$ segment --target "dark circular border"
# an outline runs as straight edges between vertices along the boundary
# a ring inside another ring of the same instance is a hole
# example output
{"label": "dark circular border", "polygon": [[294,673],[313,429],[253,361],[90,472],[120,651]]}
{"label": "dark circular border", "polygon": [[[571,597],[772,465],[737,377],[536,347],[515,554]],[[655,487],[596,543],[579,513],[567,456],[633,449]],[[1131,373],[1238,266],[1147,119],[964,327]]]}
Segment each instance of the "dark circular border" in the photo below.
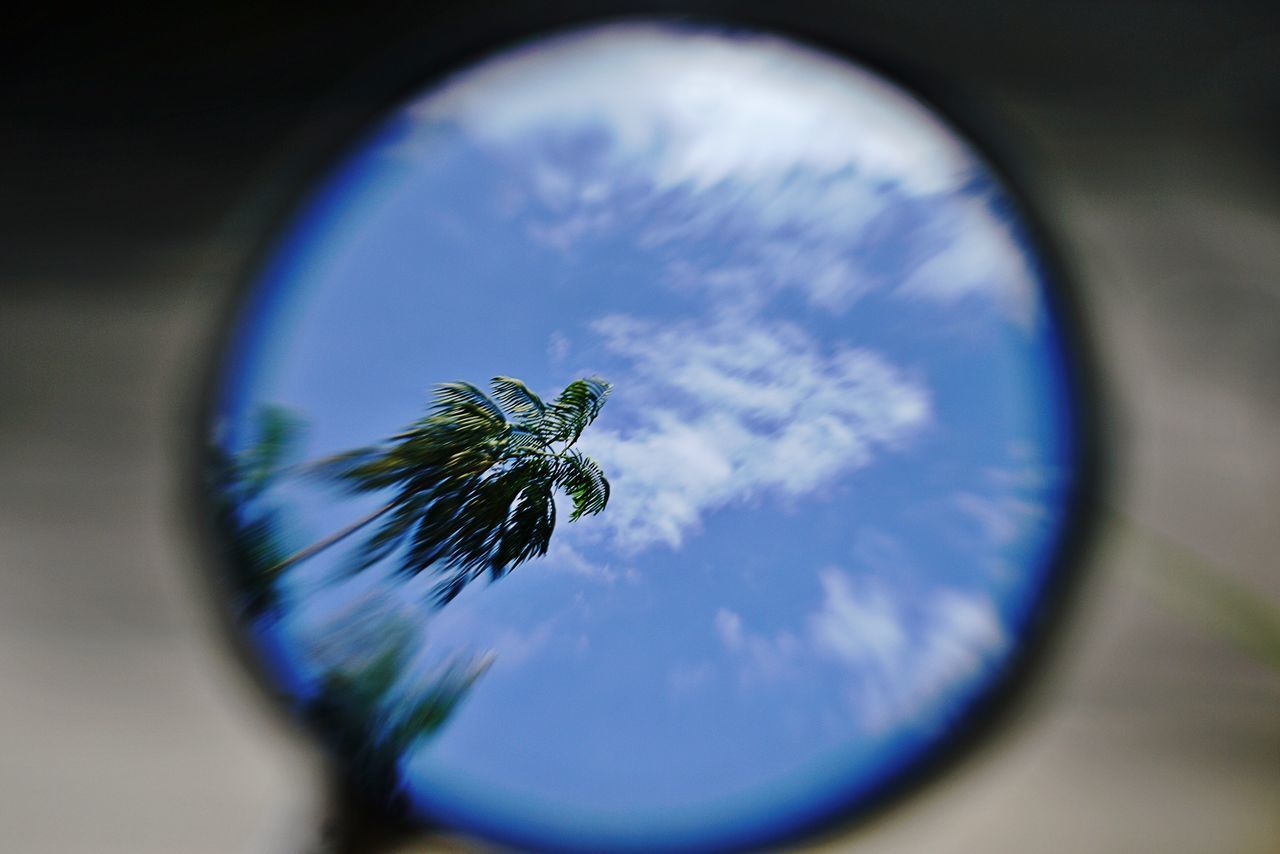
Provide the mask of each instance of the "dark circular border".
{"label": "dark circular border", "polygon": [[[390,34],[383,60],[354,74],[290,140],[255,184],[256,191],[224,226],[233,244],[246,232],[253,247],[241,265],[212,339],[201,342],[199,400],[187,404],[192,442],[184,462],[185,513],[195,533],[203,587],[212,598],[231,649],[256,686],[295,728],[299,721],[287,713],[288,699],[270,678],[236,622],[225,580],[226,555],[203,480],[207,442],[224,376],[223,363],[260,270],[298,215],[308,208],[323,179],[397,106],[438,84],[450,74],[528,42],[582,28],[629,21],[691,25],[728,34],[756,32],[778,36],[868,69],[916,98],[959,136],[992,174],[1010,202],[1033,254],[1040,262],[1046,302],[1058,328],[1077,468],[1042,590],[1019,643],[1003,668],[932,750],[920,754],[887,779],[873,794],[841,807],[801,818],[767,836],[727,841],[721,850],[761,849],[847,831],[898,804],[991,740],[1010,719],[1036,676],[1054,653],[1054,638],[1066,620],[1080,584],[1108,468],[1102,433],[1108,397],[1085,333],[1082,306],[1067,267],[1027,190],[1026,171],[1007,129],[965,91],[932,75],[907,57],[911,46],[876,44],[851,10],[833,10],[819,22],[814,13],[785,4],[748,3],[562,2],[544,6],[519,1],[497,10],[463,11],[459,4],[445,4],[426,12],[419,25]],[[414,834],[439,829],[417,817],[387,812],[375,799],[346,785],[336,770],[334,784],[337,811],[334,850],[363,851]],[[540,848],[547,843],[505,827],[460,828],[520,848]]]}

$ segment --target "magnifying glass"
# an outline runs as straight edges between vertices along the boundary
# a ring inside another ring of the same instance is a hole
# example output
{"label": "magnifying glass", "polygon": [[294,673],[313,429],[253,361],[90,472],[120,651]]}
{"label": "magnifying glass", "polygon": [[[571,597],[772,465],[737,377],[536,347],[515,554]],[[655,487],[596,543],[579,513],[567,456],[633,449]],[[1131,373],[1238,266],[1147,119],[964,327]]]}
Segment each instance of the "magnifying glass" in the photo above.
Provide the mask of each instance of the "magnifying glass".
{"label": "magnifying glass", "polygon": [[864,65],[780,35],[686,22],[623,22],[575,29],[506,48],[425,88],[384,115],[294,210],[250,277],[221,354],[204,436],[206,508],[224,547],[226,588],[241,634],[289,709],[330,748],[344,782],[389,823],[439,826],[525,848],[592,851],[717,850],[770,845],[882,805],[934,772],[971,741],[1028,669],[1064,587],[1080,532],[1091,452],[1079,346],[1060,281],[1022,201],[969,139],[919,95]]}

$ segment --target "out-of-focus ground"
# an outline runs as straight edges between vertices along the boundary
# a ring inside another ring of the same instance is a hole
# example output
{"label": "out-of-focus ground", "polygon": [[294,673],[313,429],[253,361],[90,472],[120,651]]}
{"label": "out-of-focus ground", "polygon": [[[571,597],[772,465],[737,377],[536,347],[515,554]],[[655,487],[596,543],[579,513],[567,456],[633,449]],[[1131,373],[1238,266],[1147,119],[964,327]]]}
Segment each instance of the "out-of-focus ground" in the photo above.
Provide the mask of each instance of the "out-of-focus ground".
{"label": "out-of-focus ground", "polygon": [[[202,17],[18,20],[0,79],[0,722],[0,849],[31,854],[286,851],[299,847],[323,809],[315,758],[268,713],[227,651],[197,575],[201,562],[183,510],[191,411],[208,342],[256,231],[252,193],[267,184],[280,147],[322,109],[345,109],[332,92],[400,36],[463,19],[391,4],[361,13],[203,12]],[[952,772],[888,814],[817,845],[824,850],[964,852],[1280,852],[1280,675],[1166,606],[1146,582],[1170,548],[1186,548],[1273,600],[1280,600],[1280,13],[1245,4],[982,3],[955,8],[939,3],[790,4],[790,11],[850,32],[886,55],[900,55],[974,99],[997,128],[1075,276],[1111,401],[1106,432],[1114,463],[1107,500],[1127,522],[1105,527],[1057,651],[1008,726]]]}

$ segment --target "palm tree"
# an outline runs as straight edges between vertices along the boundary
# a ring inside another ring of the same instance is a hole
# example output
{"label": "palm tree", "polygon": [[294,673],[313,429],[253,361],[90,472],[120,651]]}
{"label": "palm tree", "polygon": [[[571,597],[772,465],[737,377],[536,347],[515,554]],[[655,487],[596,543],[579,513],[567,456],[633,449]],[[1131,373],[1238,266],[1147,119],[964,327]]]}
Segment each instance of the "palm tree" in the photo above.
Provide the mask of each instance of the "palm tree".
{"label": "palm tree", "polygon": [[270,569],[272,577],[382,519],[380,526],[358,551],[356,568],[361,570],[403,548],[399,571],[413,576],[428,570],[443,576],[432,594],[440,606],[455,598],[468,583],[486,572],[495,580],[529,559],[546,554],[556,522],[555,493],[562,490],[573,502],[570,522],[605,509],[611,487],[598,463],[572,447],[600,412],[612,387],[597,377],[572,381],[549,405],[519,380],[501,375],[491,380],[492,397],[467,382],[439,384],[427,415],[385,442],[328,458],[318,469],[359,493],[394,490],[390,500],[344,528],[282,560]]}

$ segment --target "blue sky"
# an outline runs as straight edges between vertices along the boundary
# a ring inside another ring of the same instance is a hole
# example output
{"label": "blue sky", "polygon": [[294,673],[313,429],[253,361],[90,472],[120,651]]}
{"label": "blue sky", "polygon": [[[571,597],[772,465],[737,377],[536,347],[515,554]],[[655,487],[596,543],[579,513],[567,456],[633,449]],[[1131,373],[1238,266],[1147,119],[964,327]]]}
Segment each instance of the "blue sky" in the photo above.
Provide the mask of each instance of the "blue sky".
{"label": "blue sky", "polygon": [[[493,652],[495,662],[443,733],[404,762],[417,801],[461,823],[563,844],[648,846],[750,837],[868,788],[929,746],[1002,665],[1038,595],[1074,461],[1055,328],[1038,270],[1000,187],[966,145],[909,95],[862,69],[774,38],[618,24],[511,51],[452,78],[395,113],[317,193],[268,268],[246,313],[224,396],[224,434],[235,445],[259,404],[284,404],[308,416],[310,456],[375,442],[421,414],[434,383],[514,374],[546,395],[593,372],[612,381],[615,393],[579,446],[605,466],[614,494],[604,514],[559,526],[549,554],[493,585],[476,584],[438,613],[420,602],[427,584],[391,582],[379,566],[345,587],[324,586],[343,558],[340,549],[313,559],[286,577],[291,611],[270,633],[301,681],[317,653],[353,655],[352,624],[414,632],[425,671],[460,651]],[[274,495],[300,545],[354,519],[362,504],[310,482],[282,485]]]}

